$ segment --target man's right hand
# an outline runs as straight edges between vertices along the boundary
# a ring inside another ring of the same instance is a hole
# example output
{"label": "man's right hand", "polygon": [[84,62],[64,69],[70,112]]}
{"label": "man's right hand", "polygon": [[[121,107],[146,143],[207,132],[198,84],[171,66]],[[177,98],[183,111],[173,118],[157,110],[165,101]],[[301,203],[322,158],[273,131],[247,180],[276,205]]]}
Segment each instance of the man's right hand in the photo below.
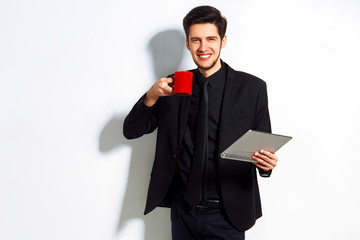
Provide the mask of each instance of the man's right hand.
{"label": "man's right hand", "polygon": [[173,83],[173,79],[171,78],[161,78],[150,88],[146,94],[144,101],[144,104],[149,107],[153,106],[159,98],[159,97],[166,96],[170,96],[174,94],[173,87],[171,86]]}

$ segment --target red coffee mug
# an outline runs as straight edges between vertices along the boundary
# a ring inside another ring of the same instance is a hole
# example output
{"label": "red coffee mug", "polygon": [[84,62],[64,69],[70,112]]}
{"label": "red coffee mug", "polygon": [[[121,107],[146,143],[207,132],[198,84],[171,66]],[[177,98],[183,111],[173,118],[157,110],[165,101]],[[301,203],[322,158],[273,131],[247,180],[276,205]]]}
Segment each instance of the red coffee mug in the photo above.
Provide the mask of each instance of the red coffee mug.
{"label": "red coffee mug", "polygon": [[176,71],[173,78],[174,80],[173,84],[174,86],[174,92],[176,95],[187,96],[191,95],[193,93],[192,92],[193,72],[181,71]]}

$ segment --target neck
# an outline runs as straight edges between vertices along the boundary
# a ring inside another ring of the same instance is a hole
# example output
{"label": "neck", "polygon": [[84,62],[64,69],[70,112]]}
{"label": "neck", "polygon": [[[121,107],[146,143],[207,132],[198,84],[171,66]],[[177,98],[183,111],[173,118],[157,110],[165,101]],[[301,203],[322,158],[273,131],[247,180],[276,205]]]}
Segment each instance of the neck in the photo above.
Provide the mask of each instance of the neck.
{"label": "neck", "polygon": [[219,57],[217,61],[215,64],[215,65],[210,68],[204,69],[206,68],[199,68],[199,72],[206,78],[210,77],[212,75],[218,71],[221,67],[221,62]]}

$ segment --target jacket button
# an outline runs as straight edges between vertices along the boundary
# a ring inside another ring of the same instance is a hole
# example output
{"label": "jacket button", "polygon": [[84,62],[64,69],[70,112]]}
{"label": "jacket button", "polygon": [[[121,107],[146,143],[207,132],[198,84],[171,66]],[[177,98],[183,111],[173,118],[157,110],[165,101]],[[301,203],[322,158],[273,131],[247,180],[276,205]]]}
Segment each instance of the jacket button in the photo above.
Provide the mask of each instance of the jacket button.
{"label": "jacket button", "polygon": [[172,175],[168,175],[167,177],[169,181],[170,180],[172,179]]}
{"label": "jacket button", "polygon": [[176,159],[177,155],[174,153],[173,155],[172,153],[172,158],[175,159]]}

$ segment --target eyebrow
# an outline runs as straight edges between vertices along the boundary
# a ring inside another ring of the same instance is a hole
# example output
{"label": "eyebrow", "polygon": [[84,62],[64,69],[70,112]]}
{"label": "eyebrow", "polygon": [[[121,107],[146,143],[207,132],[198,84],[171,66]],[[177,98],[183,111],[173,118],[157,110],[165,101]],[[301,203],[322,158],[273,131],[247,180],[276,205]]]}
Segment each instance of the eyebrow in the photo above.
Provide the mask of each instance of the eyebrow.
{"label": "eyebrow", "polygon": [[[204,37],[208,39],[209,38],[218,38],[218,36],[206,36],[208,37]],[[199,37],[191,37],[190,40],[198,39],[202,39]]]}

